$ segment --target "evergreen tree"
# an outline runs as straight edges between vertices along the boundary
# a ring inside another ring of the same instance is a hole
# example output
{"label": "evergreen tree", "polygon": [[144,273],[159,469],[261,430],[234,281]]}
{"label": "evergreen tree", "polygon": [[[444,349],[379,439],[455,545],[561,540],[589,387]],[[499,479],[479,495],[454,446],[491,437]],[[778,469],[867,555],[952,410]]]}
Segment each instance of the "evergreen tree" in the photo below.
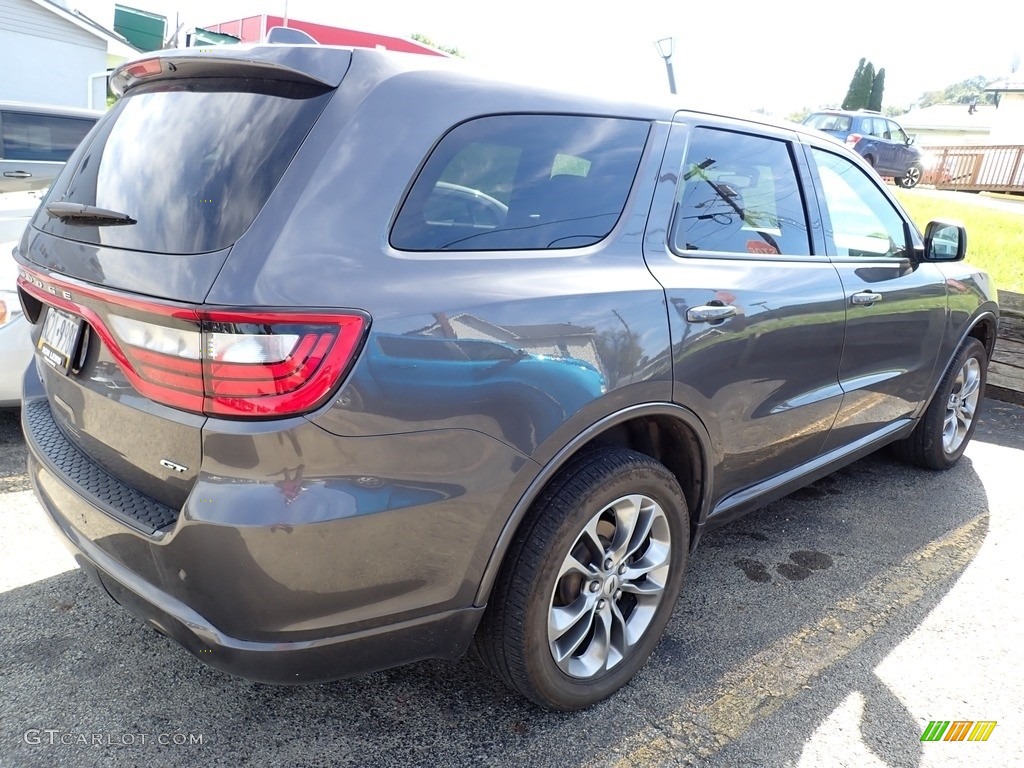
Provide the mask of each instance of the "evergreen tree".
{"label": "evergreen tree", "polygon": [[870,91],[870,95],[867,108],[876,111],[882,111],[882,105],[885,82],[885,69],[881,67],[876,75]]}
{"label": "evergreen tree", "polygon": [[868,61],[865,66],[857,90],[855,100],[855,104],[851,109],[864,109],[868,108],[872,88],[875,78],[875,70],[872,63]]}
{"label": "evergreen tree", "polygon": [[861,58],[848,88],[846,96],[842,103],[842,109],[848,110],[873,109],[880,111],[882,95],[884,88],[884,68],[879,70],[877,76],[872,62]]}
{"label": "evergreen tree", "polygon": [[861,58],[848,88],[847,94],[842,103],[842,109],[855,109],[858,107],[852,106],[856,97],[856,93],[862,80],[866,61],[866,58]]}

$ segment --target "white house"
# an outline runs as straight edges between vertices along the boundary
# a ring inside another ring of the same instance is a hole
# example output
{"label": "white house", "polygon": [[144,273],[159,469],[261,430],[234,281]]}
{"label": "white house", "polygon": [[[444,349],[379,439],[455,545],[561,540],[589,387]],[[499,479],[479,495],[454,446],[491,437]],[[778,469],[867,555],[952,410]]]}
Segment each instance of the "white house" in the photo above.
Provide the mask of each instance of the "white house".
{"label": "white house", "polygon": [[972,105],[961,103],[954,104],[938,104],[923,108],[914,109],[897,119],[907,133],[915,137],[915,142],[922,147],[942,145],[977,145],[990,143],[989,135],[995,119],[996,106],[987,104]]}
{"label": "white house", "polygon": [[[105,108],[107,71],[139,52],[120,36],[89,16],[72,7],[72,0],[0,0],[0,100],[30,102],[72,107]],[[112,21],[113,3],[109,3]],[[102,11],[106,4],[96,6]]]}
{"label": "white house", "polygon": [[998,107],[989,138],[991,144],[1024,144],[1024,75],[1016,73],[1007,78],[990,84],[985,90],[995,93],[998,99]]}

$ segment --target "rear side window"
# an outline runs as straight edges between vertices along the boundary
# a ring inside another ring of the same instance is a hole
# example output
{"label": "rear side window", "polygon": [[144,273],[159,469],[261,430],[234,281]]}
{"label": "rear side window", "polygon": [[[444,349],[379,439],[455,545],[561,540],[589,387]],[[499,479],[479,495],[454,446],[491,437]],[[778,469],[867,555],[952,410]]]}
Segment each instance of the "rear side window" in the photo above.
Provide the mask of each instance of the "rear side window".
{"label": "rear side window", "polygon": [[633,182],[649,130],[649,123],[636,120],[558,115],[507,115],[481,118],[457,126],[444,137],[427,160],[400,211],[391,234],[391,246],[406,251],[556,249],[592,245],[607,236],[619,218]]}
{"label": "rear side window", "polygon": [[70,177],[66,171],[51,191],[50,199],[84,204],[129,214],[137,223],[125,226],[83,226],[64,223],[40,211],[33,225],[68,239],[142,251],[189,254],[219,250],[232,244],[250,225],[267,200],[331,94],[321,87],[271,81],[210,78],[156,83],[135,88],[115,106],[92,139]]}
{"label": "rear side window", "polygon": [[864,131],[870,135],[880,138],[888,139],[889,136],[885,119],[875,118],[866,118],[864,121]]}
{"label": "rear side window", "polygon": [[0,117],[2,129],[3,158],[9,160],[21,160],[65,162],[97,121],[88,119],[15,112],[4,112]]}
{"label": "rear side window", "polygon": [[718,129],[698,128],[693,131],[687,151],[672,233],[673,248],[678,252],[701,251],[771,255],[810,255],[808,229],[801,194],[787,142]]}

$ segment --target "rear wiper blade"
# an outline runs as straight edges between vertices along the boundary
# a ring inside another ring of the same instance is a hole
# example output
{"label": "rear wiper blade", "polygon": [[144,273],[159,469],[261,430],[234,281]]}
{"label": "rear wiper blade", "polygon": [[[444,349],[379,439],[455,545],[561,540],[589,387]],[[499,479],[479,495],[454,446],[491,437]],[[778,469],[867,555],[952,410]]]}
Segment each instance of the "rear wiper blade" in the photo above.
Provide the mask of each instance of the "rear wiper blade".
{"label": "rear wiper blade", "polygon": [[138,222],[127,214],[111,210],[78,203],[58,202],[50,202],[45,207],[48,215],[59,219],[66,224],[103,226],[110,225],[130,225]]}

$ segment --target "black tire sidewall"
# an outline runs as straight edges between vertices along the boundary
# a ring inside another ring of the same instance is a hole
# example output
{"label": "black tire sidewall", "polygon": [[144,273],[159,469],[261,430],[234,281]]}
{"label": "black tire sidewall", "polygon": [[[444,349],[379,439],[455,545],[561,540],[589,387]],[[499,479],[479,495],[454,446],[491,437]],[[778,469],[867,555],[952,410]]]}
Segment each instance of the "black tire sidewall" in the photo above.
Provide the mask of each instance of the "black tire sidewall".
{"label": "black tire sidewall", "polygon": [[[689,522],[685,503],[674,477],[664,468],[649,459],[650,464],[623,471],[578,499],[568,511],[546,551],[535,577],[523,621],[524,658],[527,675],[546,706],[566,710],[580,709],[605,698],[627,683],[644,664],[658,643],[672,613],[682,585],[689,545]],[[582,681],[565,674],[551,656],[547,635],[548,610],[558,568],[586,524],[598,511],[617,499],[633,493],[644,494],[656,500],[666,514],[670,530],[672,549],[668,582],[655,615],[643,638],[619,665],[598,677]]]}

